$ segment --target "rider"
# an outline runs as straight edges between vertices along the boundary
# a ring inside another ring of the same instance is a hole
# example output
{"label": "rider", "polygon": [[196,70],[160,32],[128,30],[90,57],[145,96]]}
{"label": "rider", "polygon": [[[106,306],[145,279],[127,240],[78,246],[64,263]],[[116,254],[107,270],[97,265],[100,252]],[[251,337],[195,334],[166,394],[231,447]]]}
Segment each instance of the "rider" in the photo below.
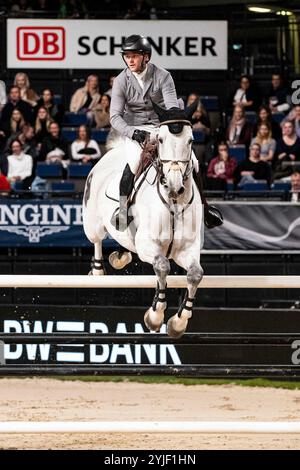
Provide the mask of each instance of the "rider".
{"label": "rider", "polygon": [[[122,46],[121,53],[126,67],[116,78],[113,82],[110,112],[111,125],[118,133],[125,137],[125,154],[127,162],[120,183],[120,204],[119,211],[113,215],[111,222],[118,230],[124,230],[133,218],[128,215],[128,200],[132,191],[135,177],[139,164],[141,152],[141,146],[146,140],[148,135],[152,133],[156,134],[159,123],[159,119],[153,108],[152,101],[165,109],[178,108],[178,101],[174,82],[169,72],[150,63],[151,55],[151,46],[147,38],[139,35],[132,35],[127,38]],[[211,211],[204,197],[199,174],[196,181],[204,207],[204,217],[207,226],[219,226],[222,222],[218,215]]]}

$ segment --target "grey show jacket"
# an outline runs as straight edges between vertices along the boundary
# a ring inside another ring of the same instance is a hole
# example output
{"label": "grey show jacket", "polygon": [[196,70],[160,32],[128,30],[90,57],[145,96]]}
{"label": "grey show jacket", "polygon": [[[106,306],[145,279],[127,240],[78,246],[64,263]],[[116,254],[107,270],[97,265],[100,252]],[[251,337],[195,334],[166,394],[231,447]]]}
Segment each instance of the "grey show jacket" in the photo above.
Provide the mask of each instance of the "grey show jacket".
{"label": "grey show jacket", "polygon": [[116,78],[113,84],[110,111],[110,121],[113,128],[122,135],[131,138],[136,127],[146,125],[153,124],[157,125],[159,121],[157,116],[153,109],[150,98],[156,103],[166,109],[174,107],[178,107],[178,102],[174,82],[169,72],[149,62],[147,69],[143,91],[133,73],[127,68],[120,73]]}

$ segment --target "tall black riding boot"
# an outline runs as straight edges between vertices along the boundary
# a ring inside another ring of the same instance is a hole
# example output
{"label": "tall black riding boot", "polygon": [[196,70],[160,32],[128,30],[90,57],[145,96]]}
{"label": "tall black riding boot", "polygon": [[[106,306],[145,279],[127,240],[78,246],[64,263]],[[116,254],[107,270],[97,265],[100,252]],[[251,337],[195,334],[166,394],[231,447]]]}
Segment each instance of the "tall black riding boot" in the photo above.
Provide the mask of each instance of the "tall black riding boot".
{"label": "tall black riding boot", "polygon": [[214,206],[208,204],[206,198],[204,194],[201,174],[200,173],[200,169],[198,173],[194,170],[193,173],[194,180],[196,184],[200,194],[201,199],[204,209],[204,222],[207,228],[213,228],[219,226],[223,224],[223,217],[220,211]]}
{"label": "tall black riding boot", "polygon": [[133,217],[128,215],[128,204],[130,195],[133,189],[135,175],[131,171],[129,165],[127,164],[124,169],[122,177],[120,181],[120,204],[119,208],[113,215],[111,219],[111,224],[119,231],[123,231],[126,229],[133,219]]}

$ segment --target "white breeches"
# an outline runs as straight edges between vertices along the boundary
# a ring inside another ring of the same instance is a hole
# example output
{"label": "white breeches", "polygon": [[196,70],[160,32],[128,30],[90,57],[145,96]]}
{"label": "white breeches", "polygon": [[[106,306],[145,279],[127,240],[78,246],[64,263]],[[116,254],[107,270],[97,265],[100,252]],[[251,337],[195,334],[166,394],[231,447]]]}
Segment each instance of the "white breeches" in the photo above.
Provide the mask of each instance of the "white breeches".
{"label": "white breeches", "polygon": [[[130,169],[133,174],[136,174],[137,170],[138,170],[142,148],[138,142],[126,137],[125,142],[125,148],[126,160],[129,165]],[[144,130],[150,133],[150,140],[155,139],[158,133],[159,128],[152,125],[139,126],[135,128],[137,129]],[[192,158],[195,171],[198,173],[199,169],[199,163],[193,151],[192,154]]]}

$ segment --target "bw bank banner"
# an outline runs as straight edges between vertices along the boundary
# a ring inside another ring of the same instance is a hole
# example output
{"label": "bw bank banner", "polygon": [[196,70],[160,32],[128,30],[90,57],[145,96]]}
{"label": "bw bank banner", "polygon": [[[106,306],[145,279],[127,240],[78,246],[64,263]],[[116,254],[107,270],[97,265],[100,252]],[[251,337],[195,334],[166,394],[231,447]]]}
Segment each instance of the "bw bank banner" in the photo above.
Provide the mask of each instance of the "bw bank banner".
{"label": "bw bank banner", "polygon": [[[204,249],[209,250],[300,250],[300,204],[284,203],[240,203],[227,202],[215,204],[222,212],[224,219],[224,224],[220,227],[205,231]],[[59,247],[70,246],[76,247],[91,246],[83,231],[82,212],[81,201],[65,200],[20,200],[0,199],[0,246],[10,247],[25,246],[55,246]],[[106,246],[116,244],[112,239],[105,240]]]}
{"label": "bw bank banner", "polygon": [[146,36],[152,44],[153,50],[152,60],[157,65],[167,69],[227,70],[227,49],[228,37],[226,21],[181,21],[147,20],[130,21],[122,20],[70,20],[8,19],[7,24],[7,68],[26,69],[122,69],[124,65],[120,53],[120,47],[125,38],[134,34],[140,34]]}

